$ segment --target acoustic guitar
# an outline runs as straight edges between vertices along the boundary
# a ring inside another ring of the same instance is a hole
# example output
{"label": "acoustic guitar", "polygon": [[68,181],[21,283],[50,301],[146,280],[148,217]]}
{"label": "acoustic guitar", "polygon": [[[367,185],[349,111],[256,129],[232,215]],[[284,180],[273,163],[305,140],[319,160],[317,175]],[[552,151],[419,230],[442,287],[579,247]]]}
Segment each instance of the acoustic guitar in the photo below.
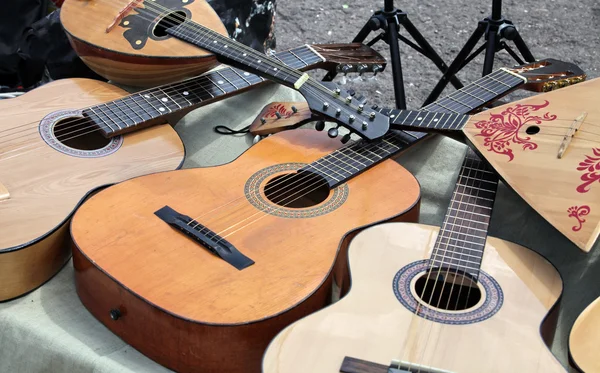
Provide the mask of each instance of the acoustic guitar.
{"label": "acoustic guitar", "polygon": [[[77,292],[82,302],[94,316],[125,341],[154,360],[176,371],[231,372],[259,371],[261,356],[269,341],[286,325],[329,304],[332,295],[338,296],[347,287],[346,244],[359,229],[384,221],[394,220],[417,221],[420,188],[414,177],[396,163],[388,159],[422,136],[392,131],[382,140],[374,142],[359,141],[346,145],[310,130],[280,132],[260,142],[232,163],[222,166],[162,173],[136,178],[103,190],[86,201],[75,214],[71,225]],[[497,87],[498,74],[462,88],[462,94],[472,95],[471,107],[449,106],[458,110],[474,110],[484,104],[478,97],[486,94],[482,87]]]}
{"label": "acoustic guitar", "polygon": [[[14,298],[34,289],[55,274],[70,257],[70,249],[66,241],[67,222],[74,209],[95,188],[145,174],[176,169],[182,164],[184,156],[183,144],[174,130],[164,123],[175,116],[180,117],[190,110],[241,92],[264,82],[263,78],[231,68],[224,68],[198,77],[132,94],[111,85],[93,80],[75,79],[57,81],[41,87],[18,98],[0,101],[0,230],[0,301]],[[360,44],[342,45],[304,46],[279,53],[277,57],[297,68],[331,67],[337,63],[357,63],[369,67],[382,64],[383,58],[371,49]],[[108,139],[100,135],[98,128],[112,128],[126,134]]]}
{"label": "acoustic guitar", "polygon": [[600,372],[600,360],[598,357],[598,346],[600,342],[600,298],[597,298],[583,311],[574,324],[569,337],[569,349],[571,360],[578,369],[586,373],[596,373]]}
{"label": "acoustic guitar", "polygon": [[539,255],[519,245],[486,236],[499,178],[469,149],[461,168],[448,210],[441,228],[417,224],[389,223],[366,229],[356,235],[350,243],[348,257],[352,286],[348,294],[338,302],[287,327],[272,341],[264,356],[263,373],[299,372],[330,373],[485,373],[519,371],[533,373],[566,372],[550,352],[540,335],[540,323],[544,333],[555,328],[547,315],[562,293],[562,282],[556,269]]}

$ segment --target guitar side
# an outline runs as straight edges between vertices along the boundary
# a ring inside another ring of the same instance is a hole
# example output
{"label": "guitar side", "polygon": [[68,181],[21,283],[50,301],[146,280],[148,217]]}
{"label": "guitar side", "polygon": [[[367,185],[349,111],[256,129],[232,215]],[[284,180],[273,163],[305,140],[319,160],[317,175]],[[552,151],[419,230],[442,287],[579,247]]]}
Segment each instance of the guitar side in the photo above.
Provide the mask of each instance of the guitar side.
{"label": "guitar side", "polygon": [[[115,148],[97,156],[85,157],[65,153],[49,146],[40,133],[40,121],[53,113],[89,106],[116,99],[129,93],[107,83],[84,79],[69,79],[52,82],[20,97],[0,102],[0,132],[5,136],[0,148],[0,183],[7,191],[0,201],[0,284],[0,300],[11,299],[34,289],[46,281],[60,269],[71,255],[67,239],[67,222],[76,207],[93,189],[147,173],[176,169],[182,164],[184,153],[183,145],[176,132],[168,125],[160,125],[123,136]],[[82,132],[80,128],[64,130],[64,133],[76,133],[68,137],[75,137]],[[94,130],[84,129],[88,133]]]}
{"label": "guitar side", "polygon": [[498,282],[503,293],[503,304],[496,314],[482,321],[464,325],[436,323],[414,315],[399,300],[393,289],[395,277],[402,267],[428,258],[439,228],[421,225],[393,223],[373,227],[358,234],[351,242],[348,255],[352,282],[350,292],[338,302],[287,327],[272,341],[263,358],[263,372],[303,372],[328,373],[339,372],[345,356],[389,366],[393,358],[458,373],[503,372],[517,370],[527,372],[565,372],[563,368],[550,352],[540,336],[540,325],[551,328],[544,320],[562,292],[562,282],[558,273],[548,262],[530,250],[489,236],[481,269]]}
{"label": "guitar side", "polygon": [[577,367],[582,371],[588,373],[600,372],[600,359],[598,359],[597,348],[600,341],[599,333],[600,327],[600,298],[598,298],[586,308],[577,319],[571,331],[569,338],[569,350],[571,358]]}

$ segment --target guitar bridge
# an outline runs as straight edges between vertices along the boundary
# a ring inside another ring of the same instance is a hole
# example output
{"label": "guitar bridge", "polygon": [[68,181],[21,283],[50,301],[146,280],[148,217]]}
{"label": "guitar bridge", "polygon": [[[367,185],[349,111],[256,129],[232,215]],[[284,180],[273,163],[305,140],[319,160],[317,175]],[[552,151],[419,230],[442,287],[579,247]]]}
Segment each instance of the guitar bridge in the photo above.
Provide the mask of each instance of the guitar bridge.
{"label": "guitar bridge", "polygon": [[182,232],[199,243],[211,252],[227,262],[239,270],[241,270],[255,263],[240,252],[230,243],[211,230],[197,222],[188,216],[178,213],[167,205],[155,212],[155,215],[168,224]]}

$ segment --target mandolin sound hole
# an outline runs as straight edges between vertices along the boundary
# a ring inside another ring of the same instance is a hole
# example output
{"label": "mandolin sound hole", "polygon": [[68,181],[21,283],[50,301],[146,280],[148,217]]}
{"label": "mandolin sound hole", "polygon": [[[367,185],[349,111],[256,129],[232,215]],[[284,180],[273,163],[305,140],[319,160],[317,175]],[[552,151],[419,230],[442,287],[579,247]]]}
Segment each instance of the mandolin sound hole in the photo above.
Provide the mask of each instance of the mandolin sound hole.
{"label": "mandolin sound hole", "polygon": [[56,123],[52,129],[54,137],[62,144],[73,149],[84,150],[97,150],[106,147],[111,141],[100,134],[100,133],[96,128],[91,126],[89,122],[85,121],[80,118],[66,118]]}
{"label": "mandolin sound hole", "polygon": [[177,26],[184,22],[187,16],[183,11],[177,11],[168,14],[161,18],[152,31],[154,36],[158,38],[163,38],[168,36],[166,30],[172,27]]}
{"label": "mandolin sound hole", "polygon": [[430,272],[425,272],[416,280],[415,287],[416,296],[423,302],[433,307],[444,310],[453,311],[458,311],[470,309],[479,303],[482,295],[477,283],[468,276],[451,270],[433,270]]}
{"label": "mandolin sound hole", "polygon": [[320,204],[328,198],[330,191],[328,184],[324,178],[315,174],[304,172],[299,173],[290,173],[277,176],[266,183],[264,190],[265,196],[272,202],[280,206],[290,208],[305,208],[314,206]]}

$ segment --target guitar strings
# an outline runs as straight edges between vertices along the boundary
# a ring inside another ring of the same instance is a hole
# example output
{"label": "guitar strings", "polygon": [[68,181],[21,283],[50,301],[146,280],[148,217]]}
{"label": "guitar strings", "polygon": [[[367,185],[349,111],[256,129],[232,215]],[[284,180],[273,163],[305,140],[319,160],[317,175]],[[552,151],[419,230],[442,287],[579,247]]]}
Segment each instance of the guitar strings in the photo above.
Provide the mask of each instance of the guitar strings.
{"label": "guitar strings", "polygon": [[[224,207],[230,205],[237,200],[247,200],[243,197],[238,197],[237,199],[230,201],[223,205],[219,207],[214,208],[192,219],[197,222],[199,218],[205,215],[209,214],[213,215],[213,213],[221,207]],[[294,174],[291,174],[284,178],[283,178],[277,183],[266,188],[265,192],[271,189],[273,189],[286,182],[292,177],[295,177]],[[306,175],[305,177],[300,179],[296,181],[296,185],[297,184],[303,181],[305,182],[310,179],[311,175]],[[219,219],[217,216],[216,220],[215,217],[210,221],[216,223]],[[226,217],[230,217],[233,212],[237,212],[239,211],[234,211],[226,215]],[[448,110],[452,111],[457,112],[448,106],[447,105]],[[245,204],[244,204],[243,208],[247,208],[246,207],[254,209]],[[456,105],[456,110],[460,107],[455,103],[451,104],[452,105]],[[282,193],[287,193],[290,189],[286,190],[283,190]],[[433,106],[436,103],[433,103],[425,108]],[[198,222],[195,227],[196,227],[200,224]],[[365,157],[369,161],[373,161],[371,160]],[[461,104],[464,106],[464,102]],[[339,154],[343,154],[343,151]],[[343,160],[340,161],[344,162]]]}
{"label": "guitar strings", "polygon": [[[452,200],[448,209],[448,220],[452,219],[452,226],[465,227],[464,220],[467,220],[467,229],[471,229],[474,222],[473,211],[468,211],[475,208],[472,206],[470,207],[469,202],[464,201],[466,195],[470,195],[472,193],[462,193],[457,207],[453,208],[454,197]],[[476,163],[475,154],[471,149],[467,149],[466,158],[462,167],[457,185],[453,193],[455,198],[459,185],[472,188],[468,186],[469,178],[477,178],[477,170],[472,166]],[[455,258],[456,250],[451,250],[451,254],[446,267],[446,272],[437,302],[435,307],[439,309],[444,290],[447,284],[446,280],[450,274],[450,268],[454,261],[459,262],[456,266],[456,274],[460,273],[460,263],[463,258],[463,251],[460,252],[460,258]],[[427,335],[426,343],[423,349],[423,358],[427,353],[427,349],[432,331],[437,326],[442,329],[444,325],[435,325],[431,322]],[[456,276],[454,276],[448,298],[446,309],[449,310],[450,301],[456,282]],[[466,213],[464,218],[459,217],[458,215],[454,216],[451,215],[451,209]],[[439,343],[439,338],[436,338],[432,351],[434,357]],[[481,188],[477,188],[474,197],[479,199]],[[461,288],[457,297],[457,301],[454,310],[458,309]],[[443,253],[447,252],[449,243],[452,239],[448,236],[448,242],[446,242],[446,248]],[[443,271],[445,257],[443,258],[440,267],[440,272]],[[465,274],[461,278],[461,286],[464,285]],[[479,222],[487,227],[489,222]],[[440,247],[443,243],[443,235],[440,239]],[[483,252],[481,252],[480,259],[483,259]],[[461,224],[456,224],[459,219],[461,220]],[[467,297],[470,297],[470,289]],[[486,182],[481,179],[482,183]],[[444,233],[440,230],[440,234]],[[465,168],[469,169],[466,172]],[[463,246],[463,243],[458,244]]]}
{"label": "guitar strings", "polygon": [[[222,91],[227,92],[218,86],[220,85],[210,80],[210,75],[221,72],[221,70],[233,70],[236,68],[230,67],[225,67],[224,69],[208,72],[202,75],[184,80],[180,82],[169,84],[165,89],[161,89],[161,86],[135,92],[117,99],[82,108],[81,110],[88,109],[107,104],[116,104],[117,108],[126,110],[121,110],[125,113],[128,109],[134,112],[129,106],[118,106],[120,100],[130,98],[135,104],[134,96],[144,94],[154,94],[153,90],[161,90],[164,94],[173,93],[177,93],[180,91],[175,88],[180,88],[184,86],[189,86],[195,89],[198,88],[204,89],[210,95],[212,95],[207,88],[218,88]],[[229,84],[233,86],[234,89],[239,90],[233,83],[237,83],[241,85],[245,83],[249,83],[247,80],[240,76],[239,78],[227,79]],[[13,129],[33,124],[33,130],[37,129],[39,121],[33,121],[1,131],[0,133],[9,131]],[[300,54],[306,58],[317,56],[307,48],[303,48]],[[291,55],[283,58],[290,59],[289,63],[299,60],[292,55]],[[190,92],[198,98],[200,97],[194,92]],[[198,82],[201,80],[209,80],[209,82]],[[250,86],[256,85],[261,83],[256,83],[254,84],[250,84]],[[302,53],[310,54],[307,56],[302,55]],[[189,85],[191,84],[195,85],[195,87]],[[98,123],[99,126],[104,124]],[[160,101],[158,97],[156,101]],[[286,54],[287,52],[281,52]],[[318,61],[321,61],[320,57]],[[123,103],[127,103],[124,100]],[[257,76],[254,74],[250,74],[252,75]],[[113,112],[116,116],[117,114]],[[7,135],[11,136],[12,134]]]}
{"label": "guitar strings", "polygon": [[[287,181],[290,177],[294,177],[294,174],[290,174],[284,179],[283,177],[282,180],[278,183],[277,183],[269,188],[268,186],[265,190],[265,192],[269,189],[273,189],[283,183]],[[196,222],[196,225],[193,227],[196,228],[201,224],[197,221],[200,217],[210,213],[212,215],[213,212],[219,208],[215,208],[197,217],[195,217],[191,223]],[[304,181],[303,185],[304,184],[308,181],[310,181],[311,177],[310,175],[306,175],[305,178],[298,180],[295,184],[299,184],[302,181]],[[256,210],[250,206],[246,204],[244,204],[242,208],[251,208],[253,212],[254,211]],[[287,193],[291,190],[294,190],[291,188],[286,189],[288,190],[283,190],[281,194],[283,194]],[[437,103],[432,103],[425,108],[434,106]],[[237,200],[244,200],[247,198],[242,197],[238,197]],[[215,223],[218,221],[218,218],[214,219],[210,222]],[[222,206],[225,206],[230,205],[233,201],[229,202]],[[229,217],[234,213],[230,213],[224,216]],[[455,113],[458,111],[448,108],[449,111],[454,111]],[[201,228],[203,229],[207,229],[208,230],[207,224],[205,224],[205,228]],[[335,173],[338,173],[334,170],[331,170]],[[466,104],[462,103],[463,107]],[[239,222],[236,224],[235,225],[239,225]],[[371,161],[371,160],[367,158],[367,160]],[[233,211],[235,212],[239,212],[239,210],[237,211]],[[293,186],[294,184],[293,184],[289,186]],[[342,162],[347,163],[343,161],[342,159]],[[344,178],[344,175],[340,175],[343,176]],[[297,194],[298,192],[294,193]],[[247,220],[248,218],[244,219]]]}
{"label": "guitar strings", "polygon": [[[82,124],[86,124],[91,123],[93,125],[82,128],[73,131],[66,134],[62,134],[62,137],[57,137],[58,140],[63,141],[67,141],[74,138],[92,133],[100,130],[102,128],[96,128],[99,126],[104,126],[104,128],[108,128],[108,126],[94,122],[88,116],[78,121]],[[1,153],[0,156],[1,156],[21,150],[29,148],[36,145],[35,144],[11,150],[10,152]],[[33,130],[35,131],[34,135],[38,135],[38,131],[39,121],[37,122],[30,122],[36,124]],[[94,130],[83,133],[80,133],[82,130],[86,130],[90,128],[94,128]],[[79,133],[77,136],[66,138],[64,138],[75,133]],[[177,87],[190,82],[186,81],[176,85]],[[241,84],[244,80],[238,80],[240,81],[235,81],[235,83]],[[15,139],[5,140],[4,143],[11,142]],[[37,146],[37,148],[44,148],[48,146],[43,145],[41,146]],[[201,104],[209,99],[204,100],[197,105],[203,105]],[[14,134],[10,134],[3,137],[8,137]],[[132,96],[124,96],[124,98],[129,98]],[[102,105],[103,104],[98,104],[90,107]],[[213,87],[208,85],[207,85],[203,87]],[[170,92],[177,92],[175,89]],[[191,92],[197,97],[196,93]],[[189,80],[197,79],[198,78],[193,78]],[[147,91],[137,92],[142,93]],[[0,158],[0,161],[5,160]],[[235,88],[234,84],[231,85]],[[85,110],[85,108],[79,110]],[[9,157],[4,159],[10,159]],[[165,116],[169,114],[168,112]]]}

